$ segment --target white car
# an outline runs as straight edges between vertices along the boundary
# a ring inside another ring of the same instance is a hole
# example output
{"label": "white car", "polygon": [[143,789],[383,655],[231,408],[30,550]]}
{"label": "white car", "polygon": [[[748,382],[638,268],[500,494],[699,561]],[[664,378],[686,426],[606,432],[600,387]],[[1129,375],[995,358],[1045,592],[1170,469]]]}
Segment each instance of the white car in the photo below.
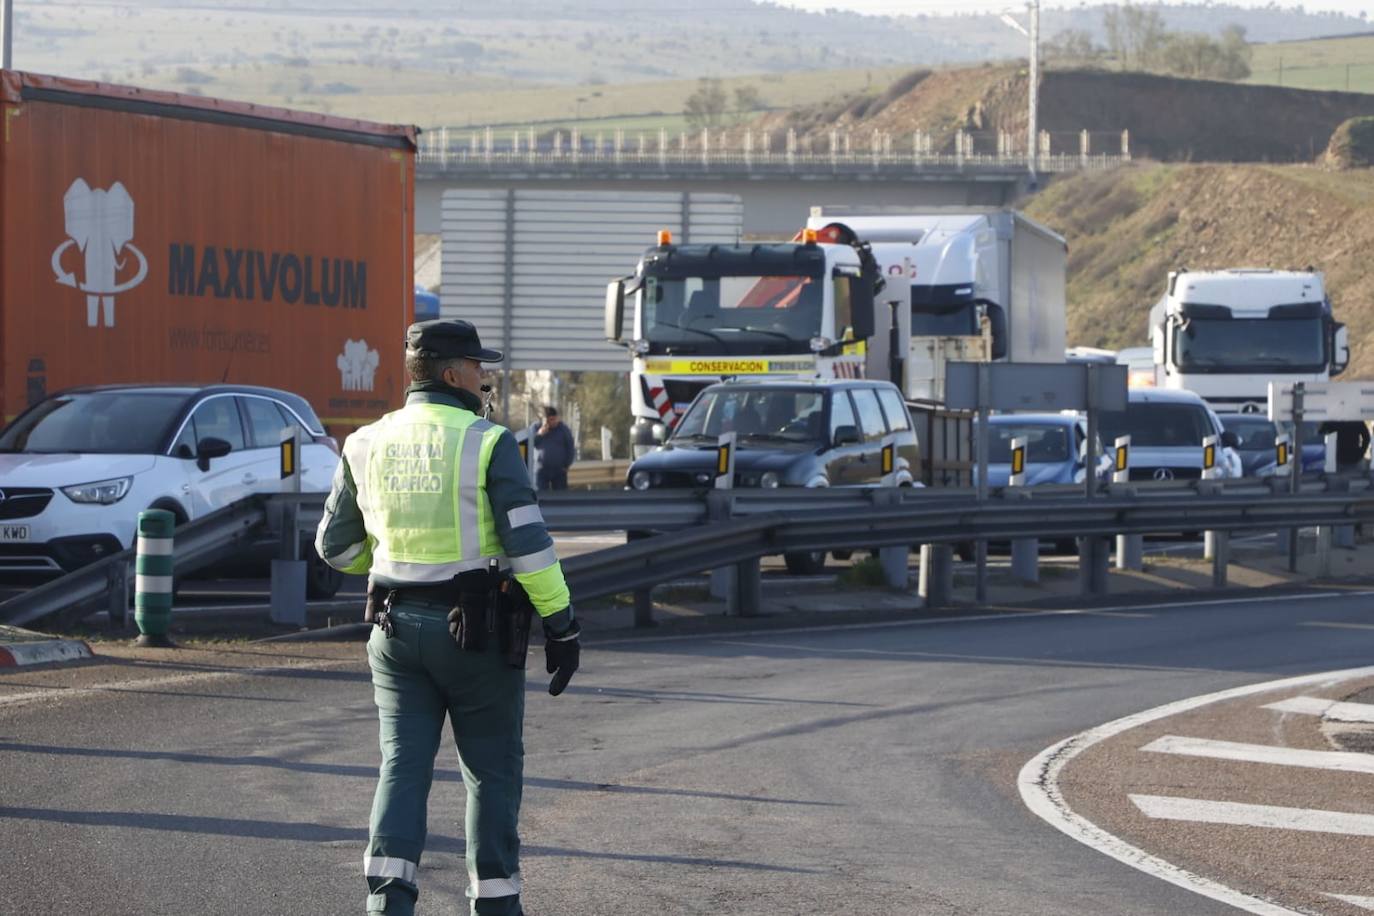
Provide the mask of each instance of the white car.
{"label": "white car", "polygon": [[1200,479],[1203,469],[1203,439],[1210,436],[1218,436],[1221,446],[1216,457],[1219,478],[1243,477],[1242,460],[1235,448],[1239,441],[1234,433],[1225,430],[1218,415],[1198,394],[1183,390],[1144,387],[1129,389],[1127,410],[1123,412],[1101,412],[1098,427],[1104,448],[1111,449],[1116,438],[1123,435],[1131,435],[1130,480],[1167,480]]}
{"label": "white car", "polygon": [[[294,425],[300,429],[301,492],[328,492],[339,459],[337,443],[328,436],[306,400],[283,390],[245,386],[145,386],[91,386],[62,391],[29,408],[0,433],[0,573],[65,573],[134,545],[138,513],[149,508],[169,509],[181,524],[255,494],[281,491],[280,444],[284,428]],[[307,582],[312,598],[332,595],[342,581],[310,552]]]}

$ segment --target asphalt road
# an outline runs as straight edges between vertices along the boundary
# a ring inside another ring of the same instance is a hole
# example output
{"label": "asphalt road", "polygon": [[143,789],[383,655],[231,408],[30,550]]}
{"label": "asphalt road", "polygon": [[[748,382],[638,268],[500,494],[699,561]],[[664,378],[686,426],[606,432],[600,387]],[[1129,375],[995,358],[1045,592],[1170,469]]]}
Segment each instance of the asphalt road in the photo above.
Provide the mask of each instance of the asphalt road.
{"label": "asphalt road", "polygon": [[[1062,835],[1025,810],[1014,783],[1020,766],[1053,741],[1105,721],[1177,699],[1270,678],[1367,664],[1374,631],[1302,625],[1311,621],[1367,623],[1373,599],[1368,593],[1338,598],[1266,600],[1054,615],[660,639],[589,640],[583,671],[561,699],[547,697],[542,670],[532,669],[529,688],[523,870],[530,916],[613,916],[617,914],[1208,914],[1234,911],[1124,866]],[[379,753],[362,646],[350,646],[343,659],[312,669],[206,674],[192,665],[132,691],[55,690],[45,699],[14,704],[0,688],[0,826],[8,854],[0,858],[6,912],[138,914],[334,914],[362,911],[361,853]],[[422,913],[464,913],[460,783],[452,751],[444,750],[431,803],[430,842],[422,870]]]}

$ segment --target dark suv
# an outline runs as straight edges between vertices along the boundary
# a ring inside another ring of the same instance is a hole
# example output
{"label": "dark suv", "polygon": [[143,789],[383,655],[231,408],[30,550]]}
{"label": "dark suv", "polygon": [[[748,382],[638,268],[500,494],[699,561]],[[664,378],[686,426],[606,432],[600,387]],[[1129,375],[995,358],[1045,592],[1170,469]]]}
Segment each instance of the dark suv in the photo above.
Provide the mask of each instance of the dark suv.
{"label": "dark suv", "polygon": [[[732,431],[737,435],[734,486],[742,487],[912,486],[919,463],[919,447],[912,421],[898,388],[889,381],[768,379],[723,382],[709,386],[698,394],[664,445],[633,462],[627,475],[627,487],[640,491],[655,488],[703,488],[713,485],[718,436]],[[795,572],[818,572],[824,554],[787,556],[788,566]],[[891,475],[883,474],[881,449],[889,435],[897,448]]]}

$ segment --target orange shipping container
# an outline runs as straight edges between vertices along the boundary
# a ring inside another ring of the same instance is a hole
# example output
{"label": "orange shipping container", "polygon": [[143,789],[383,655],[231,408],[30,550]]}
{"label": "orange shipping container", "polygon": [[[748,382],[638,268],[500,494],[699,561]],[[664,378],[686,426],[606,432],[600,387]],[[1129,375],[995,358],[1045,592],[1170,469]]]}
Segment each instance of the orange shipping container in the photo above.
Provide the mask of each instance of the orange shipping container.
{"label": "orange shipping container", "polygon": [[5,422],[53,391],[79,384],[154,382],[225,382],[282,387],[305,396],[334,433],[342,433],[400,405],[404,390],[403,339],[413,312],[413,192],[415,129],[4,70],[0,75],[4,138],[0,161],[0,372]]}

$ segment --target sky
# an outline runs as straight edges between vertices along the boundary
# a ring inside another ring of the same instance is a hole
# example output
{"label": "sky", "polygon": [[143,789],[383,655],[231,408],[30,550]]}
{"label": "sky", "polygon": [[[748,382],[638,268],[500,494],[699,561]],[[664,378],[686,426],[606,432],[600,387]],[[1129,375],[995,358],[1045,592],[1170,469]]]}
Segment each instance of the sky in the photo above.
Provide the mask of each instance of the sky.
{"label": "sky", "polygon": [[[813,11],[820,11],[828,8],[841,9],[861,13],[889,15],[908,13],[936,14],[951,11],[952,6],[961,11],[979,11],[994,12],[1009,8],[1023,9],[1025,0],[961,0],[957,5],[948,0],[776,0],[782,4]],[[1309,11],[1334,11],[1357,16],[1363,10],[1374,18],[1374,0],[1302,0],[1301,5]],[[1059,8],[1101,4],[1097,2],[1065,2],[1061,0],[1042,0],[1042,6]],[[1261,7],[1267,5],[1270,0],[1225,0],[1238,6]],[[1279,0],[1280,6],[1298,6],[1300,0]]]}

